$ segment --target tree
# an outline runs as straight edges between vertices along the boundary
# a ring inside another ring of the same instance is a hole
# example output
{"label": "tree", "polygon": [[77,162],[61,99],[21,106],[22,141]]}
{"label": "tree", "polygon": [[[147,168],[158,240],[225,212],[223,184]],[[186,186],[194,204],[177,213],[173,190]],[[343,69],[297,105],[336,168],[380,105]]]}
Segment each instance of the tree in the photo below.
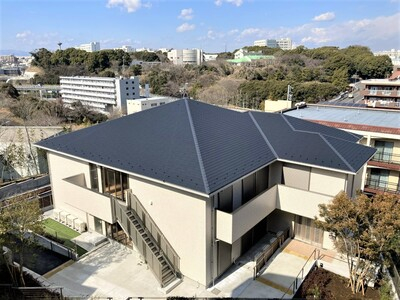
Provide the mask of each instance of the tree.
{"label": "tree", "polygon": [[383,195],[377,195],[373,198],[369,198],[365,195],[360,194],[354,199],[350,199],[343,191],[334,198],[330,204],[323,204],[319,206],[321,220],[316,220],[316,225],[320,228],[329,232],[338,251],[346,255],[349,273],[350,274],[349,285],[353,293],[357,293],[361,291],[364,296],[365,292],[365,286],[369,280],[374,280],[376,267],[383,265],[383,255],[392,251],[400,252],[400,245],[398,237],[400,234],[400,198],[394,195],[385,194]]}
{"label": "tree", "polygon": [[30,194],[25,194],[23,195],[18,195],[8,200],[5,200],[0,208],[0,242],[12,250],[19,258],[19,277],[21,286],[25,286],[25,282],[23,276],[24,259],[23,255],[26,248],[37,243],[30,233],[34,232],[39,234],[43,232],[42,217],[42,213],[39,206],[39,202],[37,196]]}

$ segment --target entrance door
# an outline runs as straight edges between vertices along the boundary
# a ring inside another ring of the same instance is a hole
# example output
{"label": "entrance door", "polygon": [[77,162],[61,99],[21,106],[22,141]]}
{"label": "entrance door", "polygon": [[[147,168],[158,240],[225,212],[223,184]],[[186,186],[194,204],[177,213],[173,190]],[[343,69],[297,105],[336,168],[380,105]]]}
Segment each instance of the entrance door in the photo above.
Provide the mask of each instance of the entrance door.
{"label": "entrance door", "polygon": [[296,238],[320,247],[322,247],[323,241],[323,230],[320,229],[316,227],[313,220],[305,217],[295,215],[295,236]]}
{"label": "entrance door", "polygon": [[102,225],[102,220],[96,217],[94,217],[94,221],[95,231],[101,234],[103,234]]}
{"label": "entrance door", "polygon": [[217,245],[218,253],[218,268],[217,273],[218,271],[218,276],[220,275],[230,267],[232,263],[231,259],[231,255],[232,249],[231,245],[222,241],[218,241]]}

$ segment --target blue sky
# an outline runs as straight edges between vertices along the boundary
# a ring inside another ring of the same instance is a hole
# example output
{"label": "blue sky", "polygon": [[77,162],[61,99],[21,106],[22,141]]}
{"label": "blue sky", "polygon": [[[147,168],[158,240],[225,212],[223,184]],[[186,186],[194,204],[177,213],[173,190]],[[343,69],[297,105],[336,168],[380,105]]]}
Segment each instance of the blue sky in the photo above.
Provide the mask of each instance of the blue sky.
{"label": "blue sky", "polygon": [[57,42],[63,42],[62,49],[93,41],[100,41],[102,49],[129,45],[135,48],[201,48],[207,52],[223,52],[225,48],[229,51],[248,45],[252,45],[255,39],[290,37],[296,45],[304,45],[309,48],[331,45],[342,47],[355,44],[368,46],[374,51],[396,49],[400,49],[400,0],[182,0],[178,1],[154,0],[0,0],[1,31],[0,50],[10,49],[14,50],[31,51],[42,47],[52,50],[58,49]]}

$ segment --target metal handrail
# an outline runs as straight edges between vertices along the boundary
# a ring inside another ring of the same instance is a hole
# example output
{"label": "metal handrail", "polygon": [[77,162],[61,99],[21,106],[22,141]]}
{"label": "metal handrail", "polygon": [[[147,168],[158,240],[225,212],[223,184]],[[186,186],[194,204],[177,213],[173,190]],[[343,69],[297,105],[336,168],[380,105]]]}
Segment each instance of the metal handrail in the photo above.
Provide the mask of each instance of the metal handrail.
{"label": "metal handrail", "polygon": [[[175,266],[175,264],[173,264],[173,269],[177,272],[179,272],[180,261],[180,257],[179,256],[168,241],[164,234],[162,232],[146,210],[135,195],[130,191],[128,191],[128,194],[136,200],[137,205],[139,205],[141,210],[145,213],[145,215],[154,226],[157,231],[160,235],[160,239],[164,242],[167,248],[168,251],[169,249],[172,253],[172,255],[178,259],[177,264],[178,262],[178,266]],[[137,215],[137,211],[132,207],[129,208],[133,210]],[[149,231],[149,233],[153,238],[153,236]],[[146,228],[147,230],[147,228],[144,224],[144,228]],[[166,255],[168,259],[168,255],[166,253]],[[158,241],[157,244],[158,246]]]}
{"label": "metal handrail", "polygon": [[319,253],[317,256],[317,248],[315,248],[308,258],[290,286],[287,289],[283,295],[282,295],[281,299],[283,299],[285,295],[287,295],[290,290],[292,290],[293,294],[294,295],[296,291],[294,290],[298,288],[297,285],[297,279],[298,279],[300,274],[302,274],[302,279],[304,279],[304,270],[307,264],[311,258],[312,257],[314,256],[314,264],[315,266],[315,262],[319,259]]}
{"label": "metal handrail", "polygon": [[379,152],[379,151],[375,153],[371,160],[373,161],[384,162],[389,163],[400,164],[400,156],[399,154],[395,154],[391,152],[385,152],[387,151]]}
{"label": "metal handrail", "polygon": [[400,193],[400,188],[399,183],[390,182],[386,180],[376,179],[368,178],[365,185],[366,187],[387,192],[396,193]]}

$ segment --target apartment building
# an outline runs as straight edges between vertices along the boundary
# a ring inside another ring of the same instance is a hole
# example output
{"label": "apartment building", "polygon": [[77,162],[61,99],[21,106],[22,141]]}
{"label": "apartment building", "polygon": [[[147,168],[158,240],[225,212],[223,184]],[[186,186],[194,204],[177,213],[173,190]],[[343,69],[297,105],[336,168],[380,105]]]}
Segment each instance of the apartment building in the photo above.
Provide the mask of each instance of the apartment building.
{"label": "apartment building", "polygon": [[189,64],[200,65],[203,63],[204,59],[203,51],[200,49],[171,49],[167,54],[168,59],[174,64],[177,65]]}
{"label": "apartment building", "polygon": [[135,113],[159,106],[178,100],[178,98],[159,96],[161,97],[149,97],[131,100],[127,100],[127,114],[130,114]]}
{"label": "apartment building", "polygon": [[400,50],[392,49],[390,50],[374,52],[373,54],[376,56],[385,55],[389,56],[394,66],[395,65],[400,66]]}
{"label": "apartment building", "polygon": [[278,39],[268,39],[258,40],[254,41],[254,46],[261,46],[273,48],[279,48],[283,50],[289,50],[293,49],[293,47],[292,40],[289,38],[282,38]]}
{"label": "apartment building", "polygon": [[77,49],[82,50],[83,50],[87,52],[93,52],[100,51],[100,42],[89,42],[91,43],[83,44],[82,44],[73,48]]}
{"label": "apartment building", "polygon": [[395,71],[390,78],[386,79],[376,79],[364,80],[360,82],[366,87],[361,92],[368,107],[389,108],[400,109],[400,71]]}
{"label": "apartment building", "polygon": [[254,46],[268,47],[271,48],[278,48],[278,44],[276,39],[262,39],[264,40],[260,40],[254,41]]}
{"label": "apartment building", "polygon": [[238,112],[192,100],[184,99],[39,142],[36,146],[46,151],[49,163],[54,205],[58,211],[73,215],[87,223],[89,229],[136,246],[163,287],[179,276],[184,276],[208,287],[235,262],[268,233],[289,232],[290,236],[327,248],[332,247],[329,235],[316,228],[312,219],[318,215],[318,204],[327,203],[342,189],[352,197],[361,186],[363,167],[376,151],[372,148],[358,144],[358,135],[285,115],[256,112]]}
{"label": "apartment building", "polygon": [[371,147],[375,147],[377,151],[365,168],[363,172],[363,188],[365,193],[372,194],[387,192],[400,195],[400,111],[365,108],[338,107],[315,105],[307,105],[307,107],[286,112],[285,115],[291,116],[325,125],[341,129],[363,136],[360,143]]}
{"label": "apartment building", "polygon": [[139,83],[139,77],[122,78],[96,77],[92,77],[76,76],[72,77],[60,76],[60,82],[62,99],[64,103],[69,104],[79,101],[83,104],[94,110],[100,111],[105,113],[109,113],[115,110],[120,110],[123,114],[127,114],[127,99],[136,99],[140,98]]}

